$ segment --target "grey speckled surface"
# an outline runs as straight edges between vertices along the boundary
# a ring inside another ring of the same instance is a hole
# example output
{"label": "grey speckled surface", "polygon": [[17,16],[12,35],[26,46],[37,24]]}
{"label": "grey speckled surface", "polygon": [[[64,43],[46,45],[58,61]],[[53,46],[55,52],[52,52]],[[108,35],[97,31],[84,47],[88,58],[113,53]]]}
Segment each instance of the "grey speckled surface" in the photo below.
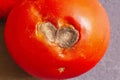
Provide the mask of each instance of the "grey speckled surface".
{"label": "grey speckled surface", "polygon": [[[120,0],[100,0],[100,1],[103,5],[108,13],[110,21],[111,27],[111,38],[109,47],[104,57],[103,58],[97,66],[93,68],[93,69],[81,76],[71,79],[69,80],[120,80],[120,51],[119,47],[120,43],[120,5],[119,7],[120,3]],[[33,78],[24,72],[13,62],[8,53],[5,47],[5,46],[3,38],[3,27],[0,27],[0,80],[35,80],[37,79]]]}

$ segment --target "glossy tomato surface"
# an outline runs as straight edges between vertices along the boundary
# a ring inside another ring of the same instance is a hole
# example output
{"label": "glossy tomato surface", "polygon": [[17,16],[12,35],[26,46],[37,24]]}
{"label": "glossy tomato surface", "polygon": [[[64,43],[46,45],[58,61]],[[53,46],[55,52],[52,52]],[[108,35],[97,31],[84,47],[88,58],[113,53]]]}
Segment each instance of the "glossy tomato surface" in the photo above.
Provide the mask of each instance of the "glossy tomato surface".
{"label": "glossy tomato surface", "polygon": [[21,0],[0,0],[0,19],[2,19],[8,16],[9,12],[11,11],[13,7],[23,1]]}
{"label": "glossy tomato surface", "polygon": [[12,57],[18,65],[28,73],[36,77],[40,78],[57,79],[61,79],[74,77],[82,74],[86,72],[95,66],[100,60],[103,56],[107,48],[109,42],[110,32],[108,19],[107,15],[105,11],[101,5],[97,0],[95,0],[91,2],[91,0],[40,0],[36,0],[34,1],[26,1],[14,8],[8,17],[5,29],[5,39],[8,50],[10,53]]}

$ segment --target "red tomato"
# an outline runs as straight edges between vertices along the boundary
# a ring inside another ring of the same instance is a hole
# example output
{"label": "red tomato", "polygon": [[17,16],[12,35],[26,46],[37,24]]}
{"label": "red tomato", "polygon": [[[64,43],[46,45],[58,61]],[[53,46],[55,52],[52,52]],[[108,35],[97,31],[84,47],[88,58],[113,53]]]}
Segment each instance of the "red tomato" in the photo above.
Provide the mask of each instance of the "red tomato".
{"label": "red tomato", "polygon": [[14,6],[22,1],[23,0],[0,0],[0,19],[3,18],[5,18]]}
{"label": "red tomato", "polygon": [[55,79],[61,79],[74,77],[82,74],[86,72],[95,66],[100,60],[103,56],[107,48],[109,40],[110,32],[108,18],[105,11],[101,5],[97,0],[95,0],[91,2],[91,0],[40,0],[37,0],[33,1],[26,1],[20,5],[19,5],[13,9],[9,16],[7,20],[5,31],[5,39],[7,47],[11,55],[17,64],[28,73],[36,77],[42,78]]}

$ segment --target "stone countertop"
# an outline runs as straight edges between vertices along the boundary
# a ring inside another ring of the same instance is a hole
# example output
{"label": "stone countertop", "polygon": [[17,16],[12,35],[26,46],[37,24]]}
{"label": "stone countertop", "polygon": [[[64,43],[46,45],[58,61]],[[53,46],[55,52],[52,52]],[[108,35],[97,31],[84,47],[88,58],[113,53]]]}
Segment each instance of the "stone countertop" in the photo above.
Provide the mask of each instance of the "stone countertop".
{"label": "stone countertop", "polygon": [[[102,59],[93,69],[86,73],[78,77],[71,79],[68,80],[120,80],[120,46],[119,48],[120,42],[120,5],[119,7],[120,3],[120,0],[100,0],[101,4],[102,3],[106,10],[108,14],[110,20],[111,30],[111,38],[109,46],[107,51],[105,55]],[[0,21],[0,80],[39,80],[32,77],[19,68],[14,62],[11,58],[7,51],[7,49],[6,49],[3,37],[3,34],[4,26],[3,22]]]}

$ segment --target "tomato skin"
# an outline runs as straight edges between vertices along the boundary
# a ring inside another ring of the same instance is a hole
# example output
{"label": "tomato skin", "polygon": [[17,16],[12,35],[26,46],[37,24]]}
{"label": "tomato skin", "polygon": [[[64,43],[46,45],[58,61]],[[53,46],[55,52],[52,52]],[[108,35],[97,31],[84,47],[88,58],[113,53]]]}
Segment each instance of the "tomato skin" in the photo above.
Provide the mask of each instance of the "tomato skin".
{"label": "tomato skin", "polygon": [[[110,34],[109,23],[107,15],[105,11],[98,1],[93,1],[92,4],[90,0],[69,0],[69,4],[67,0],[37,0],[35,1],[26,1],[18,6],[14,8],[8,17],[5,29],[5,39],[8,50],[15,61],[20,67],[30,74],[36,77],[42,78],[55,79],[61,79],[74,77],[82,74],[86,72],[95,66],[100,60],[103,56],[107,48],[109,42]],[[40,22],[41,24],[41,20],[46,21],[52,22],[53,24],[57,26],[59,22],[59,20],[62,20],[70,24],[74,25],[74,27],[78,30],[80,34],[79,37],[79,41],[72,47],[64,50],[60,47],[49,44],[47,40],[43,37],[39,37],[36,31],[36,27]]]}
{"label": "tomato skin", "polygon": [[21,0],[0,0],[0,19],[6,18],[9,13],[15,5],[20,3],[21,2],[23,1]]}

